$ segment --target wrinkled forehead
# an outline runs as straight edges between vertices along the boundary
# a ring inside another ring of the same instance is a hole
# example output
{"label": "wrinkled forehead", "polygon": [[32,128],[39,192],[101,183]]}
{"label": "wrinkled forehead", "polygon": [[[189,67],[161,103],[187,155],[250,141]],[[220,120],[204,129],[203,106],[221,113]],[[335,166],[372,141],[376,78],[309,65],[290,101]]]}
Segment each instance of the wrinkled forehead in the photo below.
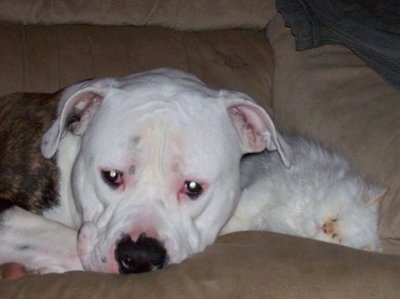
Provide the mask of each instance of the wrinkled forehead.
{"label": "wrinkled forehead", "polygon": [[223,119],[222,115],[226,117],[226,108],[218,90],[214,90],[209,88],[195,77],[179,71],[171,70],[158,70],[147,73],[134,75],[122,78],[116,79],[105,98],[101,108],[105,112],[111,112],[110,115],[120,115],[123,121],[133,121],[137,126],[141,122],[164,122],[189,123],[193,124],[213,120]]}
{"label": "wrinkled forehead", "polygon": [[220,92],[209,88],[202,82],[195,77],[179,71],[170,70],[166,71],[161,70],[142,74],[137,74],[121,78],[115,79],[106,96],[105,101],[107,105],[119,110],[128,111],[132,114],[140,114],[149,113],[162,110],[172,112],[186,111],[186,112],[202,110],[208,113],[215,111],[217,106],[222,107],[222,102]]}
{"label": "wrinkled forehead", "polygon": [[205,91],[188,88],[178,88],[161,90],[157,87],[152,88],[148,87],[135,89],[114,89],[109,92],[103,102],[97,114],[100,122],[114,122],[122,126],[132,125],[137,127],[142,126],[148,126],[151,124],[158,126],[165,124],[176,126],[182,125],[197,127],[204,123],[225,123],[228,119],[228,115],[223,100],[216,95]]}
{"label": "wrinkled forehead", "polygon": [[218,95],[218,91],[209,88],[195,76],[176,70],[169,70],[161,69],[143,73],[131,75],[129,76],[115,79],[113,86],[118,90],[122,90],[134,96],[139,96],[159,95],[171,98],[178,94],[190,93],[205,97],[215,97]]}
{"label": "wrinkled forehead", "polygon": [[222,100],[216,95],[206,89],[178,85],[173,87],[164,85],[165,89],[154,86],[150,89],[150,86],[136,88],[130,85],[121,89],[113,89],[106,97],[89,129],[95,131],[90,134],[97,137],[99,144],[111,144],[119,149],[123,148],[128,149],[131,145],[152,146],[161,146],[161,141],[165,140],[166,150],[174,147],[190,153],[205,152],[216,155],[221,155],[224,150],[229,147],[233,148],[232,144],[235,140],[231,123]]}

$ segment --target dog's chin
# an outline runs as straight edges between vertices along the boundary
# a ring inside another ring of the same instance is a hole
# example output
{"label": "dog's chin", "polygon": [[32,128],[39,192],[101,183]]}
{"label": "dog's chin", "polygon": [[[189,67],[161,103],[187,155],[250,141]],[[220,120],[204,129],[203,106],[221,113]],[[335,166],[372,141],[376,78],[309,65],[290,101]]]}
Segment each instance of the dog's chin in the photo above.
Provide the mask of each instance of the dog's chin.
{"label": "dog's chin", "polygon": [[115,249],[110,249],[108,253],[102,254],[99,246],[96,246],[96,241],[98,234],[97,227],[93,223],[87,222],[80,227],[78,234],[77,247],[78,255],[82,264],[83,269],[86,271],[97,272],[114,273],[118,273],[118,267],[117,263],[114,258],[113,251]]}
{"label": "dog's chin", "polygon": [[114,252],[115,248],[111,248],[107,254],[103,255],[95,248],[93,251],[81,250],[88,244],[82,244],[78,243],[78,249],[79,257],[81,261],[83,268],[86,271],[94,272],[113,273],[119,273],[119,267],[114,257]]}
{"label": "dog's chin", "polygon": [[86,271],[100,272],[107,273],[120,273],[118,264],[115,260],[113,254],[110,253],[108,256],[106,261],[95,261],[92,263],[88,263],[87,267],[90,268]]}

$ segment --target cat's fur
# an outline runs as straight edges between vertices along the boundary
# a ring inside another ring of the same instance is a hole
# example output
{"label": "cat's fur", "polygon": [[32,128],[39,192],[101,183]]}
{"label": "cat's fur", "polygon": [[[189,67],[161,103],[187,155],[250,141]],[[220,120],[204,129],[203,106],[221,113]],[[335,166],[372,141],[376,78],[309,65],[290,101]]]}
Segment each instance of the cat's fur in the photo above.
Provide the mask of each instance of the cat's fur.
{"label": "cat's fur", "polygon": [[299,137],[284,137],[285,141],[291,146],[293,153],[293,163],[291,168],[286,168],[281,161],[277,153],[265,152],[248,156],[243,159],[241,167],[242,187],[243,193],[235,214],[225,227],[223,233],[242,230],[265,230],[321,240],[361,249],[380,251],[380,243],[378,235],[378,207],[379,199],[384,193],[382,189],[374,185],[368,184],[354,171],[344,157],[327,149],[312,141]]}

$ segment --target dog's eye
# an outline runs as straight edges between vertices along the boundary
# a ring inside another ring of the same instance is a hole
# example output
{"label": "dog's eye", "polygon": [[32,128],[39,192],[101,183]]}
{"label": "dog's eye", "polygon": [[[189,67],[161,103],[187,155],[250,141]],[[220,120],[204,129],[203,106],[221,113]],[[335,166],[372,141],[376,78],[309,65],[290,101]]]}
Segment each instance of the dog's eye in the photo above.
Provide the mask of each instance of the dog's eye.
{"label": "dog's eye", "polygon": [[114,188],[116,188],[122,184],[123,183],[122,179],[123,173],[117,170],[103,170],[102,173],[103,180],[110,186]]}
{"label": "dog's eye", "polygon": [[184,186],[185,192],[189,198],[194,199],[192,200],[196,199],[202,194],[203,190],[202,185],[194,181],[185,181]]}

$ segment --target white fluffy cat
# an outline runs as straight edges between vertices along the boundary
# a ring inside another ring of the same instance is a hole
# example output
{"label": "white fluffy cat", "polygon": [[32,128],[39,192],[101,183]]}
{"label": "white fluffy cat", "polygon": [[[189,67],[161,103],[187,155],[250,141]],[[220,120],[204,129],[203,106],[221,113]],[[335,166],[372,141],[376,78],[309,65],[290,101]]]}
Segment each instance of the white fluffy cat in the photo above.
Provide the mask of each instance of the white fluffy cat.
{"label": "white fluffy cat", "polygon": [[376,186],[368,184],[359,177],[343,157],[307,139],[299,137],[283,137],[293,151],[293,159],[291,168],[285,168],[277,152],[263,152],[259,154],[246,156],[243,160],[241,166],[242,185],[243,193],[236,212],[224,228],[222,233],[247,230],[265,230],[315,239],[372,251],[380,251],[380,243],[378,235],[378,211],[379,199],[384,193],[382,189]]}

